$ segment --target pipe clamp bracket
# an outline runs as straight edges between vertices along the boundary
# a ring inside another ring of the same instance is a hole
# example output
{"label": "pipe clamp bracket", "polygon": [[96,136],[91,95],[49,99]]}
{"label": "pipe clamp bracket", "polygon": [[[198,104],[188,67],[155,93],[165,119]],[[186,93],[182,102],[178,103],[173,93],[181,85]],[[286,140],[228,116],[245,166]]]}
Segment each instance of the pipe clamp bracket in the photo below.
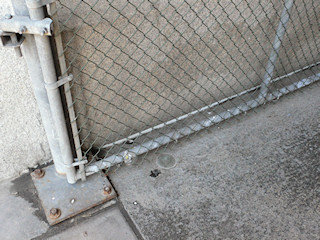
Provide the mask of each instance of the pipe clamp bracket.
{"label": "pipe clamp bracket", "polygon": [[65,77],[59,77],[59,80],[56,82],[51,84],[47,84],[45,85],[46,89],[50,90],[58,88],[68,82],[72,81],[73,79],[73,75],[71,74]]}
{"label": "pipe clamp bracket", "polygon": [[25,16],[13,16],[9,15],[4,18],[0,20],[0,31],[5,32],[21,34],[28,34],[46,36],[51,36],[53,31],[53,23],[52,19],[48,18],[47,18],[40,20],[31,20],[29,17]]}

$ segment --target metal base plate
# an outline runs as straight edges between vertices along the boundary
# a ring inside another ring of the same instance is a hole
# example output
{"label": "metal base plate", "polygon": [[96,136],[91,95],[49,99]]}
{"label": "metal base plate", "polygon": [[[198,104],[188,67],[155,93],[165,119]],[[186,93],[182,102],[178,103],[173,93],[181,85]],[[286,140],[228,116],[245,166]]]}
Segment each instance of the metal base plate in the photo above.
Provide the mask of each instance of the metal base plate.
{"label": "metal base plate", "polygon": [[[49,224],[53,225],[98,205],[106,202],[116,197],[116,193],[107,178],[96,174],[87,178],[87,181],[83,182],[80,181],[72,185],[67,183],[67,180],[57,174],[53,165],[42,169],[46,172],[42,178],[37,178],[33,172],[31,175],[43,208]],[[54,208],[59,209],[61,214],[58,218],[54,219],[50,215],[50,210]],[[105,187],[110,187],[110,192],[108,193],[104,192]]]}

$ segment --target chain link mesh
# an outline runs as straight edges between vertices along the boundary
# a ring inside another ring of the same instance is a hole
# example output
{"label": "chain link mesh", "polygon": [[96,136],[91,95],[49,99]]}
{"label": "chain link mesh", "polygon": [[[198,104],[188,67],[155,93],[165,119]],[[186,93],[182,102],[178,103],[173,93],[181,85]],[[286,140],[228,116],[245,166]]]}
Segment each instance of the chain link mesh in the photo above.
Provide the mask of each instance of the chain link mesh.
{"label": "chain link mesh", "polygon": [[[320,2],[316,0],[295,0],[291,9],[285,9],[285,4],[290,1],[263,1],[253,0],[215,1],[193,0],[182,1],[120,0],[109,1],[103,0],[59,0],[58,4],[60,25],[68,67],[67,71],[74,76],[70,89],[73,99],[72,106],[75,112],[78,129],[80,144],[83,154],[90,162],[120,155],[124,160],[128,157],[127,153],[142,154],[207,127],[219,124],[222,120],[247,111],[267,101],[276,99],[283,94],[299,88],[296,81],[306,85],[318,79],[319,47],[319,25]],[[280,48],[268,88],[270,93],[278,92],[260,101],[260,86],[264,78],[268,61],[273,48],[278,27],[282,20],[281,13],[286,10],[290,16]]]}

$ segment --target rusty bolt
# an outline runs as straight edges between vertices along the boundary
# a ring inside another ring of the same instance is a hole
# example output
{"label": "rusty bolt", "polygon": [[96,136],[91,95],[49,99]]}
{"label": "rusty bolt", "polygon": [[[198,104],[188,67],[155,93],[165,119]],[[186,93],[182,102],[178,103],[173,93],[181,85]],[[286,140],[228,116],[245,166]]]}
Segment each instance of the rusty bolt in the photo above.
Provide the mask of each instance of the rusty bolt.
{"label": "rusty bolt", "polygon": [[60,217],[61,215],[61,210],[58,208],[52,208],[50,211],[50,217],[49,215],[50,219],[56,219]]}
{"label": "rusty bolt", "polygon": [[104,188],[104,194],[108,195],[108,193],[109,195],[112,191],[111,187],[107,186],[105,187]]}
{"label": "rusty bolt", "polygon": [[45,175],[45,171],[41,169],[36,169],[34,172],[34,174],[35,178],[39,178],[38,179],[43,177]]}

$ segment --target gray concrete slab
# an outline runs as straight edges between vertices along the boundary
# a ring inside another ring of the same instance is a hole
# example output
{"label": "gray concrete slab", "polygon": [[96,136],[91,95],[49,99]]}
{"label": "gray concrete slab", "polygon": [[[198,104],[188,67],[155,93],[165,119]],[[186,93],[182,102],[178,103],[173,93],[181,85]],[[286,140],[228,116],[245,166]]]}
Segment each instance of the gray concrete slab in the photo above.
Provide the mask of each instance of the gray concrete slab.
{"label": "gray concrete slab", "polygon": [[1,224],[0,231],[0,237],[2,240],[23,239],[31,239],[40,235],[41,235],[47,231],[49,227],[48,227],[47,223],[37,217],[34,213],[37,209],[33,204],[18,196],[18,192],[15,190],[11,190],[12,184],[10,181],[0,182],[0,220]]}
{"label": "gray concrete slab", "polygon": [[7,240],[26,240],[33,239],[37,240],[50,239],[119,239],[129,240],[136,239],[135,233],[131,229],[130,225],[122,214],[122,207],[118,204],[116,200],[112,200],[106,203],[93,208],[63,222],[53,226],[49,226],[44,215],[36,190],[29,175],[25,174],[19,178],[9,181],[0,182],[0,219],[1,223],[0,230],[0,239]]}
{"label": "gray concrete slab", "polygon": [[[217,128],[212,128],[149,154],[135,165],[120,168],[110,176],[113,183],[127,212],[145,239],[296,239],[320,239],[320,233],[320,123],[320,85],[314,85],[280,99],[276,104],[271,103],[238,118],[224,123]],[[164,152],[173,155],[177,161],[176,167],[171,169],[159,169],[156,163],[158,155]],[[162,172],[156,177],[150,177],[150,170],[158,169]]]}
{"label": "gray concrete slab", "polygon": [[122,215],[120,211],[117,207],[114,207],[106,212],[101,213],[96,216],[92,218],[88,219],[80,224],[69,229],[50,238],[50,240],[76,239],[97,240],[101,239],[106,240],[115,240],[113,239],[122,240],[133,240],[137,239],[134,233],[128,225],[125,219]]}

